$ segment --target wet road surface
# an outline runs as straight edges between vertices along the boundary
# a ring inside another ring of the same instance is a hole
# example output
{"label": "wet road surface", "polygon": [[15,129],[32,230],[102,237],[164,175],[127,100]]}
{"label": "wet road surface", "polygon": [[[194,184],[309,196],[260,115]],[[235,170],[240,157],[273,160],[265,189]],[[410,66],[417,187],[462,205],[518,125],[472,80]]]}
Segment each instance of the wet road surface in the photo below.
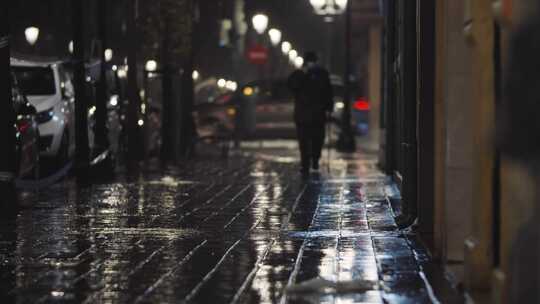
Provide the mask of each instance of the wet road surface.
{"label": "wet road surface", "polygon": [[175,168],[147,172],[139,177],[82,188],[69,181],[56,185],[32,198],[31,207],[22,210],[15,219],[0,219],[0,291],[3,303],[259,303],[428,303],[447,302],[434,292],[423,270],[430,265],[428,255],[415,242],[415,238],[397,231],[387,199],[388,179],[377,170],[374,157],[339,157],[335,152],[331,160],[331,172],[313,176],[310,183],[299,180],[294,154],[265,150],[257,154],[236,155],[226,161],[217,159],[190,162]]}

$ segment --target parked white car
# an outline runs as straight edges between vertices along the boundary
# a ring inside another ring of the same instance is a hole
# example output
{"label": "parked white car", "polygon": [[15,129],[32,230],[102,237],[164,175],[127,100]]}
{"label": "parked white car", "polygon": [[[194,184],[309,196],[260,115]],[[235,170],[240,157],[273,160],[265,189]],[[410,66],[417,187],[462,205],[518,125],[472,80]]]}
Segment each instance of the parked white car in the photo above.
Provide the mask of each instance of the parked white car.
{"label": "parked white car", "polygon": [[74,119],[74,90],[69,73],[66,69],[64,63],[59,61],[45,61],[41,62],[21,60],[12,58],[11,63],[12,69],[18,80],[20,88],[26,95],[30,103],[35,107],[38,112],[36,118],[39,125],[40,139],[40,147],[41,155],[48,157],[53,157],[63,162],[73,154],[75,149],[74,130],[75,126]]}

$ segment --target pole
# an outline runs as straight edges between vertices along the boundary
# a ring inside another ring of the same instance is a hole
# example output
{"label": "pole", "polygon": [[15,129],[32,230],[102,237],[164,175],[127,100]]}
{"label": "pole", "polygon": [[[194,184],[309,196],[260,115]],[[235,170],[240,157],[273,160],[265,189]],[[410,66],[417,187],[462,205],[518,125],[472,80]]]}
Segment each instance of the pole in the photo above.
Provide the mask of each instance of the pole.
{"label": "pole", "polygon": [[84,64],[85,54],[83,14],[83,1],[77,0],[72,0],[73,10],[73,25],[74,29],[73,46],[74,51],[73,61],[75,100],[75,137],[76,145],[75,168],[79,177],[85,177],[89,164],[88,126],[87,121],[88,106],[85,91],[85,66]]}
{"label": "pole", "polygon": [[333,38],[333,27],[334,21],[330,22],[327,22],[327,28],[326,26],[327,31],[326,36],[326,61],[327,69],[331,72],[333,67],[332,64],[332,52],[333,44],[332,46]]}
{"label": "pole", "polygon": [[188,157],[193,149],[195,132],[195,125],[193,115],[194,101],[195,95],[193,74],[195,57],[199,51],[199,46],[195,39],[197,35],[199,27],[199,4],[197,0],[193,0],[191,10],[192,16],[191,20],[190,43],[190,51],[184,69],[182,76],[182,83],[183,83],[181,103],[180,153],[185,157]]}
{"label": "pole", "polygon": [[97,152],[105,151],[109,148],[108,131],[106,123],[107,123],[107,100],[108,96],[107,91],[107,67],[105,55],[105,51],[108,43],[107,38],[107,0],[99,0],[98,18],[99,32],[101,43],[101,54],[100,77],[97,88],[96,112],[95,139]]}
{"label": "pole", "polygon": [[149,72],[144,69],[143,72],[143,84],[144,98],[142,101],[145,106],[145,110],[143,114],[143,120],[145,123],[143,127],[142,127],[144,147],[143,151],[143,158],[145,162],[148,160],[149,152],[150,135],[152,131],[148,126],[148,120],[149,98],[150,91],[149,84]]}
{"label": "pole", "polygon": [[137,31],[136,26],[136,20],[138,1],[134,0],[128,0],[128,19],[127,17],[128,42],[129,46],[128,51],[128,74],[127,95],[128,99],[127,120],[128,145],[127,150],[128,169],[135,169],[140,155],[136,152],[141,150],[137,121],[138,121],[138,113],[140,106],[140,98],[138,90],[137,71],[137,46],[136,35]]}
{"label": "pole", "polygon": [[0,5],[0,100],[3,100],[0,104],[0,140],[3,144],[3,148],[0,151],[0,194],[0,206],[4,205],[7,207],[14,205],[15,198],[14,179],[16,170],[15,166],[16,162],[16,144],[13,126],[15,121],[15,115],[12,102],[11,90],[10,71],[9,22],[7,8],[7,1],[3,1]]}
{"label": "pole", "polygon": [[344,83],[345,87],[344,94],[344,107],[342,117],[342,129],[337,144],[337,149],[343,152],[355,152],[355,141],[351,125],[351,109],[350,102],[351,98],[350,89],[351,59],[351,25],[352,9],[351,11],[352,1],[348,1],[346,6],[345,17],[345,68]]}
{"label": "pole", "polygon": [[172,71],[169,54],[170,36],[170,21],[168,16],[163,16],[164,28],[162,35],[161,55],[162,87],[162,101],[163,105],[162,116],[162,143],[160,155],[161,161],[164,162],[172,161],[176,159],[178,150],[176,138],[178,134],[176,120],[181,118],[176,115],[178,105],[174,103],[173,94]]}
{"label": "pole", "polygon": [[181,103],[181,117],[180,140],[180,152],[183,157],[188,157],[193,147],[194,124],[192,115],[194,99],[194,81],[192,77],[193,69],[193,51],[184,67],[184,71],[181,77],[183,85]]}

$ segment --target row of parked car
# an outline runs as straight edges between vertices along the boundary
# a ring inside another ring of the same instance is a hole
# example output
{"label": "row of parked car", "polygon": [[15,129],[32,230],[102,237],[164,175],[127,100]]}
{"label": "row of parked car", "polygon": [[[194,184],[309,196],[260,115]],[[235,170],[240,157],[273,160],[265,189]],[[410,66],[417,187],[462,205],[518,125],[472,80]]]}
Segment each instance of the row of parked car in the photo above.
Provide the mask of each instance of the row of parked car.
{"label": "row of parked car", "polygon": [[[240,87],[237,91],[218,94],[199,94],[196,106],[196,119],[199,136],[203,138],[215,136],[221,137],[225,134],[233,134],[239,139],[282,138],[294,138],[296,134],[293,118],[294,104],[293,97],[284,79],[252,81]],[[369,103],[360,93],[359,88],[353,86],[351,95],[356,97],[351,105],[352,126],[357,135],[365,135],[368,131],[368,120],[370,107]],[[344,85],[340,78],[333,76],[331,80],[334,91],[334,108],[332,119],[335,131],[339,128],[344,107],[343,97],[344,93]]]}
{"label": "row of parked car", "polygon": [[[18,176],[22,178],[39,178],[42,161],[55,164],[54,168],[66,163],[75,152],[74,89],[69,64],[61,61],[32,61],[11,58],[12,74],[13,102],[17,118],[15,129],[17,144],[17,160]],[[273,80],[253,81],[242,86],[234,92],[222,92],[218,90],[211,94],[198,94],[195,111],[197,131],[200,138],[215,137],[229,137],[233,134],[238,139],[269,138],[295,138],[295,128],[292,120],[294,107],[292,95],[288,89],[285,80]],[[352,103],[353,126],[357,134],[361,135],[367,133],[369,106],[368,101],[360,97]],[[117,144],[121,128],[120,113],[114,108],[119,105],[118,96],[112,95],[109,104],[109,123],[111,127],[110,141]],[[338,127],[344,106],[343,99],[343,85],[338,78],[332,78],[335,95],[334,121]],[[96,108],[89,104],[89,146],[93,146],[93,115]],[[352,96],[361,96],[355,87]]]}
{"label": "row of parked car", "polygon": [[[17,119],[15,129],[17,144],[17,174],[19,178],[27,179],[31,178],[35,179],[40,177],[40,170],[44,167],[57,169],[66,164],[75,153],[75,109],[73,76],[68,62],[48,60],[27,60],[11,58],[12,97]],[[93,127],[95,107],[90,103],[88,111],[89,139],[89,146],[93,148]],[[92,88],[91,81],[92,67],[88,66],[87,74],[89,82],[87,87]],[[112,95],[109,105],[113,104],[112,100],[118,96]],[[114,128],[115,132],[120,128]],[[118,104],[116,99],[114,105]]]}
{"label": "row of parked car", "polygon": [[74,125],[73,121],[74,103],[74,92],[70,74],[61,61],[29,61],[11,58],[12,95],[17,121],[16,126],[18,178],[39,178],[42,158],[51,163],[60,164],[66,162],[74,151]]}

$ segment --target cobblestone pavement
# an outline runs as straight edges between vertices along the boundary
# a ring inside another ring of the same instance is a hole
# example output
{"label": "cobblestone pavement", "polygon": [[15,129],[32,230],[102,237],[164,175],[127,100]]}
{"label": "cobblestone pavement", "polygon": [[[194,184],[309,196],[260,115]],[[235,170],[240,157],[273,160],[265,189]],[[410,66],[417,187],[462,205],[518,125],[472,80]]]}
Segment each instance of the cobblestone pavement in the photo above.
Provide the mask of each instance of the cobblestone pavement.
{"label": "cobblestone pavement", "polygon": [[428,256],[414,240],[397,231],[386,196],[388,181],[375,167],[374,159],[367,157],[331,158],[332,172],[313,176],[311,183],[301,182],[290,154],[281,156],[269,152],[253,156],[231,156],[228,161],[214,159],[187,163],[177,168],[147,172],[139,177],[87,187],[80,187],[70,181],[57,185],[30,199],[32,206],[22,210],[15,219],[0,219],[0,292],[3,303],[83,302],[87,303],[437,303],[436,297],[422,270],[429,264]]}

